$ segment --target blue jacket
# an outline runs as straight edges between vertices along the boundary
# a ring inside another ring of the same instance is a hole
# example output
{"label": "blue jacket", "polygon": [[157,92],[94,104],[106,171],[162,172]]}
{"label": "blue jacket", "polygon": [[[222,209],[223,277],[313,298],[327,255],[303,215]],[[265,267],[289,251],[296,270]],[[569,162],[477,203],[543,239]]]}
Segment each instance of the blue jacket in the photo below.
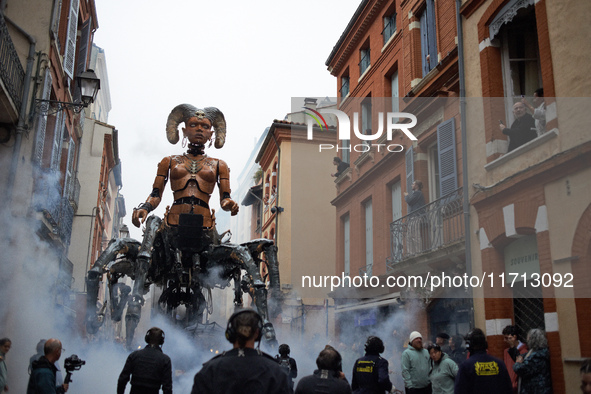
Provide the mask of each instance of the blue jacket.
{"label": "blue jacket", "polygon": [[462,394],[512,394],[512,384],[506,367],[503,361],[488,354],[484,351],[474,353],[474,354],[460,365],[455,382],[455,393]]}
{"label": "blue jacket", "polygon": [[388,361],[378,355],[368,354],[358,359],[354,364],[352,382],[351,386],[354,394],[382,394],[386,391],[390,391],[392,387],[392,384],[389,378],[388,367]]}
{"label": "blue jacket", "polygon": [[548,394],[552,393],[552,387],[550,371],[550,357],[548,348],[544,348],[536,351],[532,351],[530,355],[524,359],[522,363],[514,363],[513,370],[521,379],[520,389],[519,394]]}

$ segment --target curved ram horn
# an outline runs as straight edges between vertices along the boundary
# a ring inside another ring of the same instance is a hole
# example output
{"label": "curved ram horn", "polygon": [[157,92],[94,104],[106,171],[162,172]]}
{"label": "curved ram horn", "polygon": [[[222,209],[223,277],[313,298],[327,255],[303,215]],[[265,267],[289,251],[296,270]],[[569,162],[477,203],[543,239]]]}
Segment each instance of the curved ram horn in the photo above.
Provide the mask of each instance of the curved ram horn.
{"label": "curved ram horn", "polygon": [[211,120],[215,133],[215,143],[214,145],[216,149],[220,149],[224,146],[226,138],[226,124],[224,116],[222,112],[218,108],[212,107],[206,107],[204,110],[206,114],[207,118]]}
{"label": "curved ram horn", "polygon": [[179,140],[179,136],[178,125],[190,117],[194,115],[197,110],[197,108],[192,105],[188,104],[180,104],[173,109],[168,117],[166,127],[166,133],[168,141],[172,144],[176,144]]}

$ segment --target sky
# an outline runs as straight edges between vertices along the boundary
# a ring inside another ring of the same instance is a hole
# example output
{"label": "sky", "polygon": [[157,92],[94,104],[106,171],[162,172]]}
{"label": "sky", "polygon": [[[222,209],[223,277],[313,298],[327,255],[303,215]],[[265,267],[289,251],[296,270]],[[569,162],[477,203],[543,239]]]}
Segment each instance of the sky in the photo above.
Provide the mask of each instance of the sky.
{"label": "sky", "polygon": [[[145,201],[151,190],[158,162],[166,156],[184,152],[180,143],[174,146],[167,142],[164,127],[169,113],[177,104],[188,103],[200,108],[212,106],[220,109],[225,115],[227,126],[227,143],[221,150],[205,149],[208,155],[226,160],[231,170],[231,179],[236,190],[236,178],[242,170],[257,140],[274,119],[283,119],[291,110],[291,97],[336,97],[338,80],[328,72],[325,62],[362,0],[236,1],[173,0],[165,2],[150,0],[96,0],[98,26],[93,43],[105,50],[112,107],[107,121],[119,131],[119,151],[123,174],[121,191],[126,201],[127,216],[123,221],[130,227],[132,238],[141,239],[141,232],[131,225],[132,208]],[[165,197],[155,213],[161,217],[166,206],[173,202],[168,184]]]}

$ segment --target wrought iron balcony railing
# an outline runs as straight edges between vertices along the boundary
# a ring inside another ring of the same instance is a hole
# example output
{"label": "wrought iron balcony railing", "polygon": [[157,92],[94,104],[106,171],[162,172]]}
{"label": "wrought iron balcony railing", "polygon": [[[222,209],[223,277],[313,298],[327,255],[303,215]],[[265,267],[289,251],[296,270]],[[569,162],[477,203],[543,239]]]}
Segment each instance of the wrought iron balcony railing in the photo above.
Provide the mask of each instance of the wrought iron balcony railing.
{"label": "wrought iron balcony railing", "polygon": [[18,111],[20,111],[25,73],[9,33],[3,14],[0,11],[0,77],[6,88],[10,97],[14,103]]}
{"label": "wrought iron balcony railing", "polygon": [[433,251],[464,239],[464,225],[463,210],[462,187],[430,203],[418,210],[395,221],[390,224],[391,246],[391,255],[387,262],[388,271],[393,269],[396,264],[404,260],[424,253]]}
{"label": "wrought iron balcony railing", "polygon": [[359,269],[359,274],[362,278],[365,274],[366,275],[369,277],[373,276],[373,264],[369,264]]}

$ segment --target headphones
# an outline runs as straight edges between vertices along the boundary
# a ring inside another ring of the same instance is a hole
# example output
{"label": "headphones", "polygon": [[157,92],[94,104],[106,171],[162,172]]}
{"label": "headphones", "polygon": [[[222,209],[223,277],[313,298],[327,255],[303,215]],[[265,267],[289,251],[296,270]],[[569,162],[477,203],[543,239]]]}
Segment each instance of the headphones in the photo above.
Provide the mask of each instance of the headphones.
{"label": "headphones", "polygon": [[234,343],[238,338],[238,333],[234,321],[239,314],[249,313],[254,314],[257,318],[257,324],[258,334],[255,340],[260,342],[262,337],[263,329],[263,320],[261,316],[255,311],[251,309],[243,309],[232,314],[228,321],[227,327],[225,333],[225,337],[230,343]]}
{"label": "headphones", "polygon": [[379,354],[383,353],[385,349],[384,346],[383,342],[379,337],[373,336],[369,336],[367,339],[365,346],[364,345],[365,352],[376,352]]}
{"label": "headphones", "polygon": [[146,343],[150,344],[150,340],[156,336],[158,341],[158,345],[162,346],[165,340],[165,332],[157,327],[151,327],[146,333],[144,338]]}
{"label": "headphones", "polygon": [[290,349],[289,345],[285,344],[283,344],[279,346],[278,351],[280,355],[284,356],[288,356],[290,353]]}

